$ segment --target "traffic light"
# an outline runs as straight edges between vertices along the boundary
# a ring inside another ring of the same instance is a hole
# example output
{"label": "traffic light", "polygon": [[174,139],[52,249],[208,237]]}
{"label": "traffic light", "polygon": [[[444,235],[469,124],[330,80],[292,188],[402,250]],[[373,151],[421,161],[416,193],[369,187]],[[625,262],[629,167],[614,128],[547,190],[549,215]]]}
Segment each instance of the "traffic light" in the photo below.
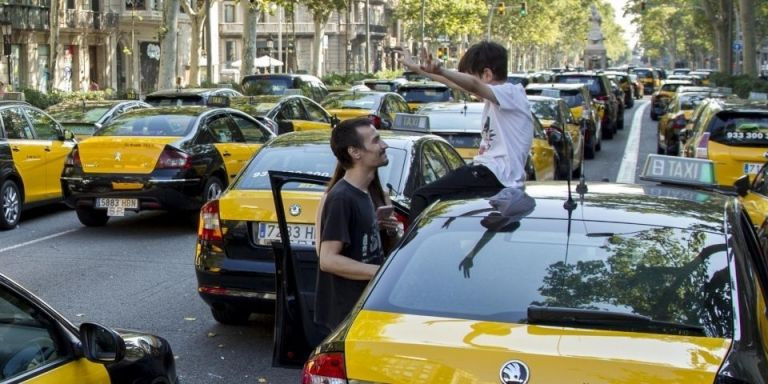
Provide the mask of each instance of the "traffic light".
{"label": "traffic light", "polygon": [[497,5],[497,14],[500,15],[504,15],[505,13],[505,3],[503,2],[499,2]]}
{"label": "traffic light", "polygon": [[520,16],[526,16],[527,14],[527,3],[526,1],[522,1],[520,5]]}
{"label": "traffic light", "polygon": [[438,59],[445,59],[447,56],[447,48],[441,47],[439,47],[437,51],[437,55]]}

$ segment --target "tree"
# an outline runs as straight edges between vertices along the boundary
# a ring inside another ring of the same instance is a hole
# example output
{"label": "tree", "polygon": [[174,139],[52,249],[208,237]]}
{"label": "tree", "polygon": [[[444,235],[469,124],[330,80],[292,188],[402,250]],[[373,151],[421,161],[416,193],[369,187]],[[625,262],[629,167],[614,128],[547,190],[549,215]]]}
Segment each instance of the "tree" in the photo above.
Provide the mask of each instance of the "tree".
{"label": "tree", "polygon": [[739,13],[743,38],[743,73],[753,76],[757,76],[758,74],[756,64],[756,55],[757,45],[755,39],[755,19],[754,14],[756,9],[754,0],[739,0]]}
{"label": "tree", "polygon": [[178,19],[180,6],[180,0],[163,0],[163,22],[159,29],[160,51],[158,89],[173,89],[176,75],[176,70],[178,62],[177,53],[177,48],[178,40],[175,32],[178,28]]}
{"label": "tree", "polygon": [[[440,36],[457,39],[464,35],[481,35],[485,29],[488,12],[488,6],[484,0],[430,0],[424,2],[425,7],[424,12],[425,37],[434,39]],[[395,10],[395,16],[402,21],[407,35],[417,39],[421,38],[421,10],[422,0],[401,0]]]}
{"label": "tree", "polygon": [[314,33],[312,57],[312,73],[319,77],[323,75],[323,69],[324,57],[322,47],[325,35],[325,31],[326,25],[333,11],[337,11],[345,9],[347,5],[345,0],[301,0],[301,3],[304,4],[313,15],[314,29]]}
{"label": "tree", "polygon": [[[61,0],[51,0],[51,6],[49,16],[50,35],[49,36],[49,50],[50,58],[47,90],[50,91],[59,84],[59,79],[57,67],[59,40],[59,19]],[[5,54],[9,54],[7,51]]]}
{"label": "tree", "polygon": [[[191,27],[190,58],[190,76],[189,85],[194,87],[199,85],[199,68],[200,66],[199,59],[201,48],[200,44],[203,27],[206,22],[211,9],[205,7],[206,0],[181,0],[181,3],[190,20]],[[211,7],[212,5],[215,0],[211,0]]]}
{"label": "tree", "polygon": [[242,78],[255,73],[254,60],[256,59],[257,43],[257,28],[260,14],[264,7],[264,3],[259,0],[255,2],[245,1],[240,1],[244,12],[244,19],[243,24],[244,28],[243,45],[243,53],[241,63],[241,68],[240,77]]}

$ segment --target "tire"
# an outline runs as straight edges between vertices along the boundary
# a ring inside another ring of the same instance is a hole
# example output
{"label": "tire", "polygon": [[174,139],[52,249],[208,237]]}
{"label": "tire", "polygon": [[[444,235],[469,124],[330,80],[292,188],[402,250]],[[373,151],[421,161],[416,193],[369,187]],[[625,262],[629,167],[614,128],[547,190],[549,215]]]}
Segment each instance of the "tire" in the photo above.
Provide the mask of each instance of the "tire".
{"label": "tire", "polygon": [[622,113],[622,117],[621,119],[617,121],[617,127],[619,130],[623,130],[624,128],[624,118]]}
{"label": "tire", "polygon": [[224,188],[222,181],[216,176],[211,176],[207,180],[203,189],[203,193],[202,197],[204,203],[216,198],[220,196]]}
{"label": "tire", "polygon": [[106,225],[109,219],[109,217],[106,210],[98,210],[91,208],[77,207],[75,210],[78,218],[81,223],[82,224],[89,227],[98,227]]}
{"label": "tire", "polygon": [[0,229],[10,229],[16,227],[20,219],[22,205],[20,189],[14,181],[10,180],[4,181],[0,187]]}
{"label": "tire", "polygon": [[659,118],[658,117],[653,111],[652,109],[650,113],[650,118],[654,121],[658,121]]}
{"label": "tire", "polygon": [[593,136],[588,145],[585,145],[584,152],[584,158],[587,159],[594,159],[596,150],[596,138]]}
{"label": "tire", "polygon": [[660,145],[657,145],[657,154],[664,155],[666,152],[664,148]]}
{"label": "tire", "polygon": [[210,307],[212,315],[216,321],[222,324],[233,325],[243,325],[247,323],[250,316],[250,312],[234,309],[230,306],[225,306],[221,308],[212,307]]}
{"label": "tire", "polygon": [[605,127],[608,129],[604,129],[602,132],[602,138],[605,139],[609,140],[613,138],[615,130],[615,125],[612,127]]}

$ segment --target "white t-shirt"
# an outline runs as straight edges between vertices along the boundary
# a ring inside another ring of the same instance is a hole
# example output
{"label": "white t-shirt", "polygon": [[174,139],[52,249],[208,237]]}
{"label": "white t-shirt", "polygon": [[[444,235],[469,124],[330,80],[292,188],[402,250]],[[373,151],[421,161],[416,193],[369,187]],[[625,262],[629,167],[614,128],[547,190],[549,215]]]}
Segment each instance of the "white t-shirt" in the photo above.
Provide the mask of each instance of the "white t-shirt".
{"label": "white t-shirt", "polygon": [[500,182],[507,187],[520,187],[524,185],[525,177],[525,166],[532,144],[534,127],[529,103],[524,88],[518,84],[505,83],[505,84],[490,86],[499,104],[498,105],[487,100],[482,114],[483,129],[478,155],[474,157],[474,162],[485,166],[491,170]]}

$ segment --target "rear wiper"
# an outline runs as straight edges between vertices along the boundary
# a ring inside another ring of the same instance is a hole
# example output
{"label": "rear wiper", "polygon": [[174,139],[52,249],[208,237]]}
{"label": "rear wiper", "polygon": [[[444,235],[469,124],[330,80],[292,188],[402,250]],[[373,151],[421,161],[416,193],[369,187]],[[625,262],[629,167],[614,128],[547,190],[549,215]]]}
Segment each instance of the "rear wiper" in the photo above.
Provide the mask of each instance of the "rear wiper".
{"label": "rear wiper", "polygon": [[568,325],[601,326],[606,326],[617,329],[632,329],[636,327],[642,327],[643,329],[664,330],[676,332],[694,333],[698,335],[705,335],[704,327],[680,323],[655,320],[647,316],[623,312],[615,312],[603,310],[586,309],[559,307],[546,307],[533,305],[528,307],[526,323],[533,324]]}

